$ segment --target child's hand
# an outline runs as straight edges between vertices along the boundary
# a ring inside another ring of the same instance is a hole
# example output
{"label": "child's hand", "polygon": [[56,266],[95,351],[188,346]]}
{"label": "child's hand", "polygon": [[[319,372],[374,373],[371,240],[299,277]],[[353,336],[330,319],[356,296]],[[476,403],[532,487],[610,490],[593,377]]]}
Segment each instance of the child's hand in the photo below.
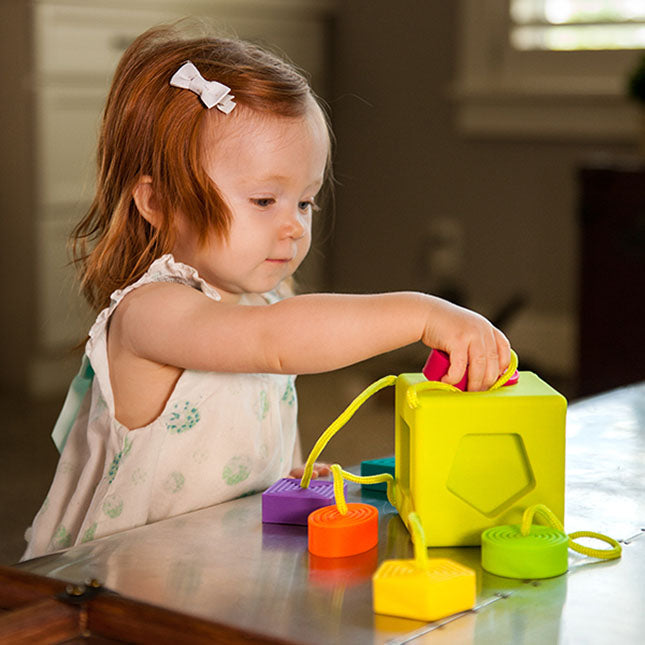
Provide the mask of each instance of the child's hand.
{"label": "child's hand", "polygon": [[[313,467],[312,479],[316,479],[320,476],[325,476],[330,474],[331,470],[329,465],[324,463],[320,463],[316,462]],[[304,471],[304,466],[299,466],[301,467],[294,468],[289,472],[289,477],[296,478],[302,478]]]}
{"label": "child's hand", "polygon": [[510,344],[507,338],[487,320],[481,315],[443,300],[433,298],[433,303],[423,335],[422,340],[428,347],[440,349],[448,353],[450,357],[450,369],[441,381],[454,385],[459,382],[468,368],[467,391],[482,391],[491,387],[510,364]]}

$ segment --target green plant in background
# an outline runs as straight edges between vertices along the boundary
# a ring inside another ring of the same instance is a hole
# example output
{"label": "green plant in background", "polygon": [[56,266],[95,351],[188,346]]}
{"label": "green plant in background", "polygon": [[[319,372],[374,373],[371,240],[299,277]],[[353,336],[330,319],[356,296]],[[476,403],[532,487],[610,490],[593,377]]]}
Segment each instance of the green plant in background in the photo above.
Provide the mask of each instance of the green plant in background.
{"label": "green plant in background", "polygon": [[629,76],[627,90],[630,98],[640,103],[645,108],[645,56],[643,56],[640,61],[640,62],[634,69]]}

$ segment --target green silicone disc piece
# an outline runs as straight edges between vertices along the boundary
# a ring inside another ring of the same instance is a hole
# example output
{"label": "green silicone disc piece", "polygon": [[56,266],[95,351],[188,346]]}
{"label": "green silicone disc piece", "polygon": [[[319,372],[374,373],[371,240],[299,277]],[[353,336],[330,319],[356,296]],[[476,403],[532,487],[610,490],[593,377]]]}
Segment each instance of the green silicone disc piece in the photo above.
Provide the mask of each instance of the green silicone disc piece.
{"label": "green silicone disc piece", "polygon": [[481,537],[481,553],[483,569],[498,576],[521,579],[538,579],[558,576],[566,572],[568,567],[568,536],[562,531],[546,526],[532,525],[528,535],[522,536],[519,525],[502,525],[485,530]]}

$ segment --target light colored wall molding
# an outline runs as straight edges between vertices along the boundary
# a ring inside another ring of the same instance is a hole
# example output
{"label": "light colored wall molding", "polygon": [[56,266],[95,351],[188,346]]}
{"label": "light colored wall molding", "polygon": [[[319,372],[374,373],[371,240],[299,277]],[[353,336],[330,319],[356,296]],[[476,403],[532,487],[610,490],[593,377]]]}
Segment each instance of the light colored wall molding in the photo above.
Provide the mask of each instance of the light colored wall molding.
{"label": "light colored wall molding", "polygon": [[247,14],[250,10],[271,15],[282,11],[292,14],[296,11],[299,15],[312,14],[319,15],[328,13],[335,10],[340,0],[138,0],[134,2],[130,0],[35,0],[34,4],[38,5],[61,6],[74,6],[88,8],[131,9],[135,7],[142,10],[165,11],[174,13],[215,14],[219,12]]}
{"label": "light colored wall molding", "polygon": [[461,134],[468,136],[495,136],[499,138],[539,138],[563,141],[597,141],[628,142],[637,140],[642,115],[638,109],[618,94],[534,92],[523,90],[496,89],[491,87],[485,90],[462,87],[454,90],[453,97],[457,104],[457,126]]}
{"label": "light colored wall molding", "polygon": [[627,75],[643,51],[587,51],[565,52],[538,51],[524,52],[514,50],[509,41],[508,0],[460,0],[460,19],[457,44],[458,68],[456,82],[449,92],[456,106],[456,125],[461,135],[502,138],[506,137],[565,141],[614,142],[620,143],[638,140],[641,113],[626,95]]}

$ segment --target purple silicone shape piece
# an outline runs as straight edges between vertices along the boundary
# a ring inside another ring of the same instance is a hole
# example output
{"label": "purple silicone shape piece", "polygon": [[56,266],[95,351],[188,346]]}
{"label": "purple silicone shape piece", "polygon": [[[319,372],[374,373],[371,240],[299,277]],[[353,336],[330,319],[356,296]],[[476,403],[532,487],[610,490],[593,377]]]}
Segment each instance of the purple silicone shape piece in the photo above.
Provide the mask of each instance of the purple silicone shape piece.
{"label": "purple silicone shape piece", "polygon": [[[301,488],[300,479],[284,478],[277,481],[262,494],[262,523],[294,524],[306,526],[308,515],[315,510],[335,503],[333,487],[333,482],[312,480],[307,488]],[[344,482],[344,491],[347,492],[347,484]]]}

